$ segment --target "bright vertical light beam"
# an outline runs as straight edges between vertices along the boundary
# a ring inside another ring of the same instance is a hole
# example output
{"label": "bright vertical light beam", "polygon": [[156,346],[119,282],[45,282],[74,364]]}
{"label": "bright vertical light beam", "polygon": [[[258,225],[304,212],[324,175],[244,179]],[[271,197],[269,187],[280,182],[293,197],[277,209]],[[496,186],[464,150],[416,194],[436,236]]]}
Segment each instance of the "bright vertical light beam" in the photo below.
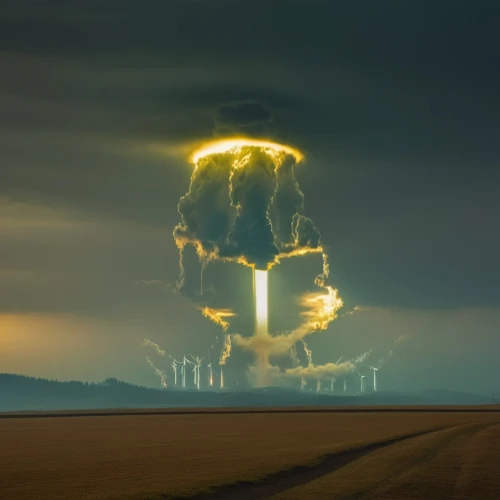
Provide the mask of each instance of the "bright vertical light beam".
{"label": "bright vertical light beam", "polygon": [[256,270],[254,272],[254,283],[255,303],[256,325],[256,335],[266,335],[268,332],[268,270]]}

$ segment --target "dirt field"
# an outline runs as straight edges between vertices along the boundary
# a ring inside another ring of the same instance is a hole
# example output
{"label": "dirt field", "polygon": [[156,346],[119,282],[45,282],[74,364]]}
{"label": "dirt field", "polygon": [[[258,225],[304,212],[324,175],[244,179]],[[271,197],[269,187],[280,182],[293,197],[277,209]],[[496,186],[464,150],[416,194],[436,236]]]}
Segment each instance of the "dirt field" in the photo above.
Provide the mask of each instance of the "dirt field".
{"label": "dirt field", "polygon": [[298,413],[291,412],[229,413],[212,411],[205,414],[96,415],[56,416],[41,418],[0,418],[0,497],[11,500],[132,499],[153,499],[186,497],[222,499],[345,499],[350,498],[389,499],[496,499],[500,498],[500,412],[383,412],[345,411]]}

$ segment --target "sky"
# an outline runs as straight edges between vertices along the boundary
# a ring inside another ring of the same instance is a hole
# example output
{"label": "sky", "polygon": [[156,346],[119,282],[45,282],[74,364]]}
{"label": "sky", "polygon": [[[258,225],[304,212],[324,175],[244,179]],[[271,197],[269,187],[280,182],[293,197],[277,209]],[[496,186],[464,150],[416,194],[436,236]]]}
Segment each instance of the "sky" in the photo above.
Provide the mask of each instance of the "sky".
{"label": "sky", "polygon": [[[318,228],[331,261],[331,279],[346,304],[328,330],[309,337],[315,363],[324,363],[375,349],[374,362],[385,355],[399,335],[411,336],[379,374],[379,387],[389,390],[415,390],[437,387],[485,393],[500,390],[500,370],[495,354],[500,348],[500,167],[500,89],[498,2],[354,0],[168,0],[3,1],[0,21],[0,371],[63,379],[102,380],[108,376],[151,386],[159,383],[146,362],[142,339],[147,336],[172,355],[203,354],[222,337],[220,331],[199,314],[192,299],[173,292],[178,275],[178,251],[171,233],[180,219],[176,205],[188,188],[192,167],[187,160],[188,149],[202,140],[239,133],[276,140],[299,148],[307,158],[295,173],[305,196],[305,211]],[[308,288],[322,265],[318,255],[285,261],[270,272],[270,323],[275,332],[294,328],[297,295]],[[251,271],[236,264],[209,264],[204,278],[216,291],[209,304],[233,308],[239,313],[234,325],[243,335],[251,332]],[[248,354],[234,350],[227,367],[233,381],[244,383]],[[187,280],[193,290],[198,284],[199,264],[187,254]]]}

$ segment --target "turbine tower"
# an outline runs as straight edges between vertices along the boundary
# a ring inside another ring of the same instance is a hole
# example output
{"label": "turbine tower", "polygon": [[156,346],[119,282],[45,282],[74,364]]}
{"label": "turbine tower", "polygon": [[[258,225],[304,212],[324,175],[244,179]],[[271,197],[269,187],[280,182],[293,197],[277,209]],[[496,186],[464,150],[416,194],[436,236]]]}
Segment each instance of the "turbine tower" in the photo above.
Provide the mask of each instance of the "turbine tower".
{"label": "turbine tower", "polygon": [[374,375],[373,382],[373,391],[376,392],[377,392],[377,377],[376,379],[377,372],[382,366],[382,364],[377,367],[375,367],[368,365],[363,365],[373,370],[373,377]]}
{"label": "turbine tower", "polygon": [[362,375],[358,372],[356,372],[360,378],[360,393],[364,393],[365,391],[365,385],[364,378],[367,376],[363,375]]}
{"label": "turbine tower", "polygon": [[177,366],[182,363],[177,362],[174,357],[172,364],[171,365],[173,369],[174,377],[174,386],[177,387]]}
{"label": "turbine tower", "polygon": [[208,373],[209,387],[211,388],[213,385],[213,375],[211,362],[207,365]]}
{"label": "turbine tower", "polygon": [[[192,369],[193,375],[193,381],[195,388],[197,385],[197,365],[193,362],[186,358],[187,363],[188,363],[194,368]],[[192,355],[189,356],[193,357]]]}
{"label": "turbine tower", "polygon": [[343,387],[343,392],[346,393],[347,391],[347,380],[348,379],[344,378]]}
{"label": "turbine tower", "polygon": [[304,390],[306,385],[306,382],[303,376],[301,379],[301,388],[302,392]]}
{"label": "turbine tower", "polygon": [[208,360],[209,362],[207,366],[208,370],[208,376],[209,386],[210,388],[213,387],[213,374],[211,361],[210,350],[208,350]]}
{"label": "turbine tower", "polygon": [[224,387],[224,380],[223,367],[224,366],[220,365],[220,389],[223,389]]}
{"label": "turbine tower", "polygon": [[316,392],[319,393],[321,389],[321,381],[319,380],[317,380]]}
{"label": "turbine tower", "polygon": [[182,388],[185,389],[186,387],[186,365],[187,359],[185,355],[184,355],[182,364],[181,368],[182,382]]}
{"label": "turbine tower", "polygon": [[202,362],[204,358],[202,358],[198,360],[197,365],[197,388],[199,391],[200,387],[201,377],[200,370]]}
{"label": "turbine tower", "polygon": [[204,358],[199,358],[199,356],[193,357],[195,356],[192,356],[194,361],[194,368],[195,378],[194,382],[197,389],[198,391],[200,388],[200,381],[201,377],[200,372],[201,364]]}
{"label": "turbine tower", "polygon": [[[334,391],[334,384],[336,380],[336,378],[335,377],[331,377],[330,380],[330,392],[333,393]],[[335,363],[335,365],[338,365],[343,358],[341,355]],[[344,387],[344,392],[346,391],[346,387]]]}
{"label": "turbine tower", "polygon": [[195,388],[197,384],[197,369],[196,365],[194,365],[192,370],[194,379],[193,381]]}

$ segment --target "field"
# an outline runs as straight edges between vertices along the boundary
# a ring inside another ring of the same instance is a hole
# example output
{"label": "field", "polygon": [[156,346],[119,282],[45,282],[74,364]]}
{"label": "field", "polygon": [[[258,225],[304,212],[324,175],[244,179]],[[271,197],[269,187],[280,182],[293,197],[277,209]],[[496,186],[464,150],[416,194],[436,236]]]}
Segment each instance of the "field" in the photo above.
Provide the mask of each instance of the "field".
{"label": "field", "polygon": [[0,417],[0,498],[36,500],[131,499],[207,498],[218,499],[373,499],[496,499],[500,498],[500,411],[396,411],[345,410],[323,411],[290,411],[261,411],[153,412],[139,415],[132,412],[100,412],[92,413],[40,415],[29,414]]}

